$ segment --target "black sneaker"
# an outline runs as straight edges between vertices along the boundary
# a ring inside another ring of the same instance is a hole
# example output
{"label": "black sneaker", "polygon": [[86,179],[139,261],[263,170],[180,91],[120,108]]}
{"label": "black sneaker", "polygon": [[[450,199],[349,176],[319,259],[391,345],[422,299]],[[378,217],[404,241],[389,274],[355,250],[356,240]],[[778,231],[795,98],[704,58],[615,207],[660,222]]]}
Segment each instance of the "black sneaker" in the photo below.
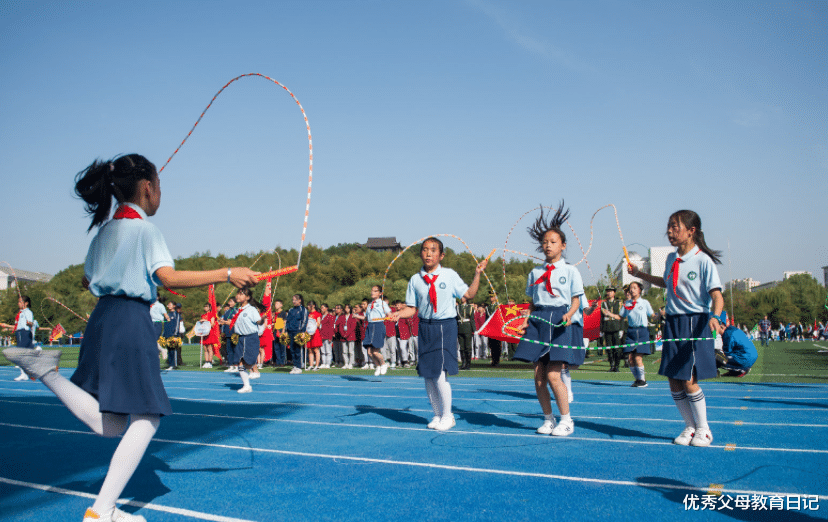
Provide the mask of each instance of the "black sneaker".
{"label": "black sneaker", "polygon": [[648,386],[647,382],[643,380],[637,380],[630,386],[634,387],[638,387],[641,388],[646,387]]}

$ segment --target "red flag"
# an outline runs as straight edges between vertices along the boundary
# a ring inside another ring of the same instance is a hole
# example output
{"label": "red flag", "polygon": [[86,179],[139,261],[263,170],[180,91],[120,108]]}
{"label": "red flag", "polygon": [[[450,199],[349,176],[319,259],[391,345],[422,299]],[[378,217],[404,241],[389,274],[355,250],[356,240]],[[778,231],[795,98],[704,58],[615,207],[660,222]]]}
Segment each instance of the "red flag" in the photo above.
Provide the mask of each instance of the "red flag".
{"label": "red flag", "polygon": [[209,303],[211,307],[211,311],[210,318],[217,318],[217,312],[218,312],[214,285],[211,284],[208,289],[208,297]]}
{"label": "red flag", "polygon": [[[500,305],[494,314],[490,316],[476,333],[493,339],[511,343],[519,343],[519,333],[517,329],[522,323],[522,319],[514,319],[524,314],[531,304],[527,303],[518,305]],[[595,306],[594,310],[584,317],[584,337],[595,341],[600,335],[600,300],[589,301],[589,306]],[[507,321],[508,323],[504,333],[504,325]]]}
{"label": "red flag", "polygon": [[587,308],[594,307],[591,313],[584,315],[583,321],[583,327],[584,329],[583,336],[591,341],[600,337],[600,323],[601,311],[600,311],[602,300],[597,299],[589,301]]}
{"label": "red flag", "polygon": [[50,343],[53,342],[61,337],[67,333],[61,324],[57,324],[52,330],[50,334],[49,341]]}
{"label": "red flag", "polygon": [[[529,303],[523,304],[499,305],[494,314],[490,316],[477,333],[493,339],[511,343],[515,343],[519,342],[519,334],[516,329],[522,324],[523,320],[519,318],[530,307]],[[508,323],[504,331],[504,324],[508,321],[518,318]]]}

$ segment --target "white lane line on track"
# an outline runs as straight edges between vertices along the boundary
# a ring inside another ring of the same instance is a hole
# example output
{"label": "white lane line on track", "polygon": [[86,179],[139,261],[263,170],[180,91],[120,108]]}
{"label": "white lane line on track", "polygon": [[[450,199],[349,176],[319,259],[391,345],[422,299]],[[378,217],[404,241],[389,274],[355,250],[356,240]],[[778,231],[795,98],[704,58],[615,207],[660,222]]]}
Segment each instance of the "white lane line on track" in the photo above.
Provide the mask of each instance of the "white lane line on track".
{"label": "white lane line on track", "polygon": [[[228,401],[209,399],[199,399],[171,397],[169,398],[195,403],[226,404],[249,404],[311,408],[345,409],[351,411],[356,411],[356,406],[347,404],[343,405],[329,404],[243,401],[244,400]],[[708,420],[709,424],[754,426],[787,428],[791,427],[828,428],[828,424],[782,423],[767,423],[737,420]],[[589,420],[684,423],[682,419],[646,418],[640,417],[617,417],[576,415],[574,419]],[[454,409],[455,414],[461,415],[465,414],[490,415],[497,417],[543,418],[543,413],[489,412]],[[432,409],[399,408],[376,406],[360,406],[366,410],[400,412],[416,414],[422,413],[425,422],[432,413]],[[0,399],[0,403],[34,405],[65,408],[62,403],[49,403],[26,401],[6,400]],[[200,415],[175,412],[171,416],[182,415]],[[255,420],[260,417],[239,417]]]}
{"label": "white lane line on track", "polygon": [[[401,399],[421,401],[425,398],[421,395],[386,395],[343,393],[314,393],[313,397],[344,397],[370,399]],[[739,410],[780,412],[781,411],[813,411],[815,408],[803,407],[778,407],[744,406],[718,406],[714,404],[707,404],[708,410]],[[519,398],[509,399],[464,397],[460,395],[455,395],[453,401],[500,403],[525,403],[528,399]],[[575,404],[582,406],[635,407],[640,407],[642,403],[596,402],[591,402],[578,400]],[[297,392],[281,390],[275,391],[262,390],[261,386],[257,383],[256,393],[268,395],[299,395],[306,397],[311,394],[304,392]],[[29,393],[33,392],[51,395],[49,389],[27,390],[15,388],[4,388],[0,385],[0,391],[22,392]],[[178,386],[165,386],[165,390],[210,391],[215,391],[215,388],[184,387]],[[654,403],[647,404],[648,407],[666,408],[670,409],[675,408],[674,402],[667,402],[662,404]],[[240,403],[272,403],[268,401],[240,401],[226,400],[217,402]],[[196,400],[191,398],[169,396],[178,400]],[[658,394],[657,399],[669,400],[669,398]],[[778,398],[777,402],[783,402],[784,398]]]}
{"label": "white lane line on track", "polygon": [[[173,414],[180,416],[191,416],[237,420],[321,426],[327,426],[398,431],[418,431],[432,435],[435,431],[422,427],[407,427],[399,425],[378,425],[323,421],[311,421],[290,419],[259,417],[254,418],[239,416],[211,414]],[[506,433],[479,431],[451,430],[443,434],[457,436],[474,436],[504,438],[532,438],[536,440],[545,440],[556,443],[564,443],[568,441],[577,441],[652,446],[673,446],[672,442],[646,441],[569,436],[564,438],[538,436],[534,433]],[[828,450],[805,448],[781,448],[763,447],[722,445],[712,445],[708,447],[727,450],[779,452],[786,453],[828,454]],[[54,428],[32,426],[0,422],[0,426],[71,433],[92,434],[87,432]],[[188,444],[188,441],[179,441],[183,444]]]}
{"label": "white lane line on track", "polygon": [[[687,491],[701,491],[706,493],[710,488],[709,484],[701,486],[677,486],[679,485],[580,477],[475,467],[446,465],[422,462],[383,459],[291,451],[245,446],[164,439],[153,438],[153,441],[174,444],[262,453],[276,454],[293,457],[315,458],[342,461],[348,461],[399,466],[415,467],[506,476],[539,478],[543,479],[596,484],[654,488]],[[817,495],[800,492],[777,492],[746,490],[740,490],[724,488],[720,492],[741,495],[758,495],[786,497],[791,496],[800,496],[816,497],[822,500],[828,499],[828,495]],[[95,435],[92,433],[72,430],[10,425],[21,428],[86,435]],[[9,425],[1,422],[0,425]],[[444,432],[448,434],[453,432]]]}
{"label": "white lane line on track", "polygon": [[[201,520],[217,522],[256,522],[250,520],[228,517],[179,508],[165,506],[126,499],[118,499],[118,504],[184,516]],[[0,477],[0,483],[47,492],[80,497],[94,500],[98,495],[52,486],[39,484]]]}

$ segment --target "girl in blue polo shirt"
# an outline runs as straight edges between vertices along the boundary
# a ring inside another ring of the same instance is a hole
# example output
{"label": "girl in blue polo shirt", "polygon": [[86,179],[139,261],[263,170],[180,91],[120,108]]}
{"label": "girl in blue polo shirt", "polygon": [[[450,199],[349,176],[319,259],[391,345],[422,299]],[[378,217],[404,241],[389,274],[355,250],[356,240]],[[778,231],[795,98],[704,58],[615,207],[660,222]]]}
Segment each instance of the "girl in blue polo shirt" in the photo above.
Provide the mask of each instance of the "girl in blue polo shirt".
{"label": "girl in blue polo shirt", "polygon": [[[558,436],[567,436],[574,432],[574,424],[570,416],[568,393],[564,375],[568,376],[567,366],[575,368],[584,363],[585,353],[583,346],[582,308],[585,301],[583,283],[579,272],[573,265],[568,265],[563,257],[566,246],[566,236],[560,227],[570,217],[562,202],[556,212],[547,221],[541,207],[541,214],[528,230],[530,235],[538,244],[538,250],[545,255],[545,264],[534,268],[528,276],[526,294],[533,299],[529,310],[530,314],[522,326],[523,334],[513,358],[534,363],[536,393],[544,415],[544,423],[537,429],[537,433]],[[551,404],[550,387],[561,415],[560,422],[556,426]]]}
{"label": "girl in blue polo shirt", "polygon": [[374,361],[376,369],[374,375],[378,376],[386,374],[388,369],[388,365],[385,361],[382,354],[382,349],[384,345],[386,336],[386,325],[383,319],[389,316],[391,310],[387,303],[382,299],[382,291],[380,285],[373,285],[371,291],[371,302],[368,304],[364,314],[353,314],[358,319],[367,321],[367,328],[365,337],[362,343],[367,349],[369,357]]}
{"label": "girl in blue polo shirt", "polygon": [[252,393],[249,371],[258,377],[258,371],[254,371],[259,354],[259,325],[264,325],[264,319],[260,312],[261,305],[255,301],[249,288],[243,288],[237,291],[236,302],[239,308],[231,322],[231,328],[239,336],[235,351],[240,360],[238,369],[243,385],[237,393]]}
{"label": "girl in blue polo shirt", "polygon": [[[34,334],[35,330],[34,325],[35,321],[31,309],[31,301],[29,297],[25,295],[21,295],[18,300],[18,304],[19,310],[15,318],[14,330],[17,348],[34,348]],[[15,381],[23,381],[29,378],[22,369],[20,375],[15,378]]]}
{"label": "girl in blue polo shirt", "polygon": [[634,281],[629,284],[631,299],[624,302],[618,316],[620,318],[626,317],[628,321],[628,326],[625,337],[624,353],[628,354],[629,366],[635,380],[632,387],[647,387],[645,369],[642,356],[652,354],[649,342],[648,318],[655,314],[649,302],[641,298],[642,288],[640,282]]}
{"label": "girl in blue polo shirt", "polygon": [[455,271],[441,266],[444,255],[442,242],[431,236],[422,243],[420,253],[423,264],[421,271],[410,279],[406,294],[406,307],[399,311],[389,314],[389,320],[396,321],[417,315],[419,319],[418,374],[425,379],[426,390],[435,415],[427,427],[445,432],[455,426],[456,422],[451,410],[452,392],[446,376],[458,374],[457,349],[457,326],[455,300],[464,297],[471,301],[477,293],[481,273],[487,265],[486,260],[477,265],[472,283],[467,286]]}
{"label": "girl in blue polo shirt", "polygon": [[[659,374],[668,377],[672,396],[687,426],[673,442],[680,445],[709,446],[713,439],[707,420],[706,400],[698,384],[699,380],[717,377],[714,345],[712,330],[722,335],[726,327],[718,320],[724,305],[719,277],[715,264],[720,264],[720,253],[706,246],[700,218],[693,210],[680,210],[670,216],[667,226],[667,239],[677,250],[668,256],[663,277],[643,273],[634,265],[629,266],[629,273],[662,288],[667,288],[665,331],[661,363]],[[686,341],[680,339],[703,339]]]}
{"label": "girl in blue polo shirt", "polygon": [[[86,511],[83,522],[145,521],[144,517],[125,513],[116,508],[115,503],[138,465],[159,425],[160,417],[171,413],[170,403],[161,381],[156,331],[148,310],[157,297],[157,286],[184,288],[228,281],[237,287],[254,286],[256,272],[243,268],[226,268],[200,272],[176,270],[161,232],[146,219],[158,211],[161,195],[160,181],[155,166],[142,156],[131,153],[106,162],[96,161],[76,176],[75,192],[85,203],[92,220],[89,230],[100,227],[89,248],[82,282],[99,300],[89,319],[81,346],[77,368],[70,380],[55,372],[61,351],[4,350],[4,356],[20,365],[31,378],[40,380],[83,422],[99,435],[107,437],[123,436],[115,451],[106,477],[93,506]],[[109,220],[113,197],[118,203],[113,219]]]}

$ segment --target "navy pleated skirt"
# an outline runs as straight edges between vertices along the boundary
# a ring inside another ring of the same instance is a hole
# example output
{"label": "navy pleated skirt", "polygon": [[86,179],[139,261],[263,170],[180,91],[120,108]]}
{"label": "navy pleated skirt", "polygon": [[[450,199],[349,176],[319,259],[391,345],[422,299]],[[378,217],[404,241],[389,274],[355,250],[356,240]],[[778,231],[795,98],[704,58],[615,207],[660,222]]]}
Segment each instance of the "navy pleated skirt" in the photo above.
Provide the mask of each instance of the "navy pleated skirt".
{"label": "navy pleated skirt", "polygon": [[[652,345],[646,342],[650,341],[649,331],[647,327],[629,327],[626,332],[625,343],[626,343],[623,349],[623,353],[635,352],[640,355],[647,355],[652,353]],[[636,344],[638,343],[646,343],[648,344]]]}
{"label": "navy pleated skirt", "polygon": [[429,320],[420,318],[419,329],[418,356],[417,372],[419,376],[429,379],[438,379],[443,371],[448,375],[458,375],[457,346],[457,318],[452,318],[440,320]]}
{"label": "navy pleated skirt", "polygon": [[[709,326],[709,314],[705,313],[694,314],[666,315],[661,365],[658,373],[669,378],[687,381],[692,380],[693,371],[694,367],[698,380],[713,378],[717,377],[714,343]],[[674,341],[671,339],[684,339],[686,338],[708,338],[702,341]]]}
{"label": "navy pleated skirt", "polygon": [[535,363],[542,359],[553,362],[565,362],[572,365],[582,365],[585,359],[586,349],[576,347],[583,347],[583,326],[579,324],[573,324],[553,328],[552,325],[561,323],[563,316],[568,310],[568,306],[553,307],[549,306],[536,306],[530,316],[524,336],[517,346],[513,359],[521,360]]}
{"label": "navy pleated skirt", "polygon": [[119,414],[168,415],[173,412],[161,379],[156,327],[149,316],[149,303],[136,299],[104,295],[98,302],[88,322],[81,345],[77,368],[70,380],[95,397],[100,405],[100,411]]}
{"label": "navy pleated skirt", "polygon": [[243,359],[246,364],[251,366],[257,363],[259,352],[259,336],[256,332],[251,334],[243,335],[239,335],[238,342],[235,348],[234,353],[235,357],[240,361]]}
{"label": "navy pleated skirt", "polygon": [[372,322],[368,322],[365,338],[362,343],[363,346],[378,349],[382,349],[385,341],[385,326],[384,321],[376,321]]}
{"label": "navy pleated skirt", "polygon": [[33,335],[31,331],[23,329],[15,330],[16,345],[20,348],[34,348]]}

